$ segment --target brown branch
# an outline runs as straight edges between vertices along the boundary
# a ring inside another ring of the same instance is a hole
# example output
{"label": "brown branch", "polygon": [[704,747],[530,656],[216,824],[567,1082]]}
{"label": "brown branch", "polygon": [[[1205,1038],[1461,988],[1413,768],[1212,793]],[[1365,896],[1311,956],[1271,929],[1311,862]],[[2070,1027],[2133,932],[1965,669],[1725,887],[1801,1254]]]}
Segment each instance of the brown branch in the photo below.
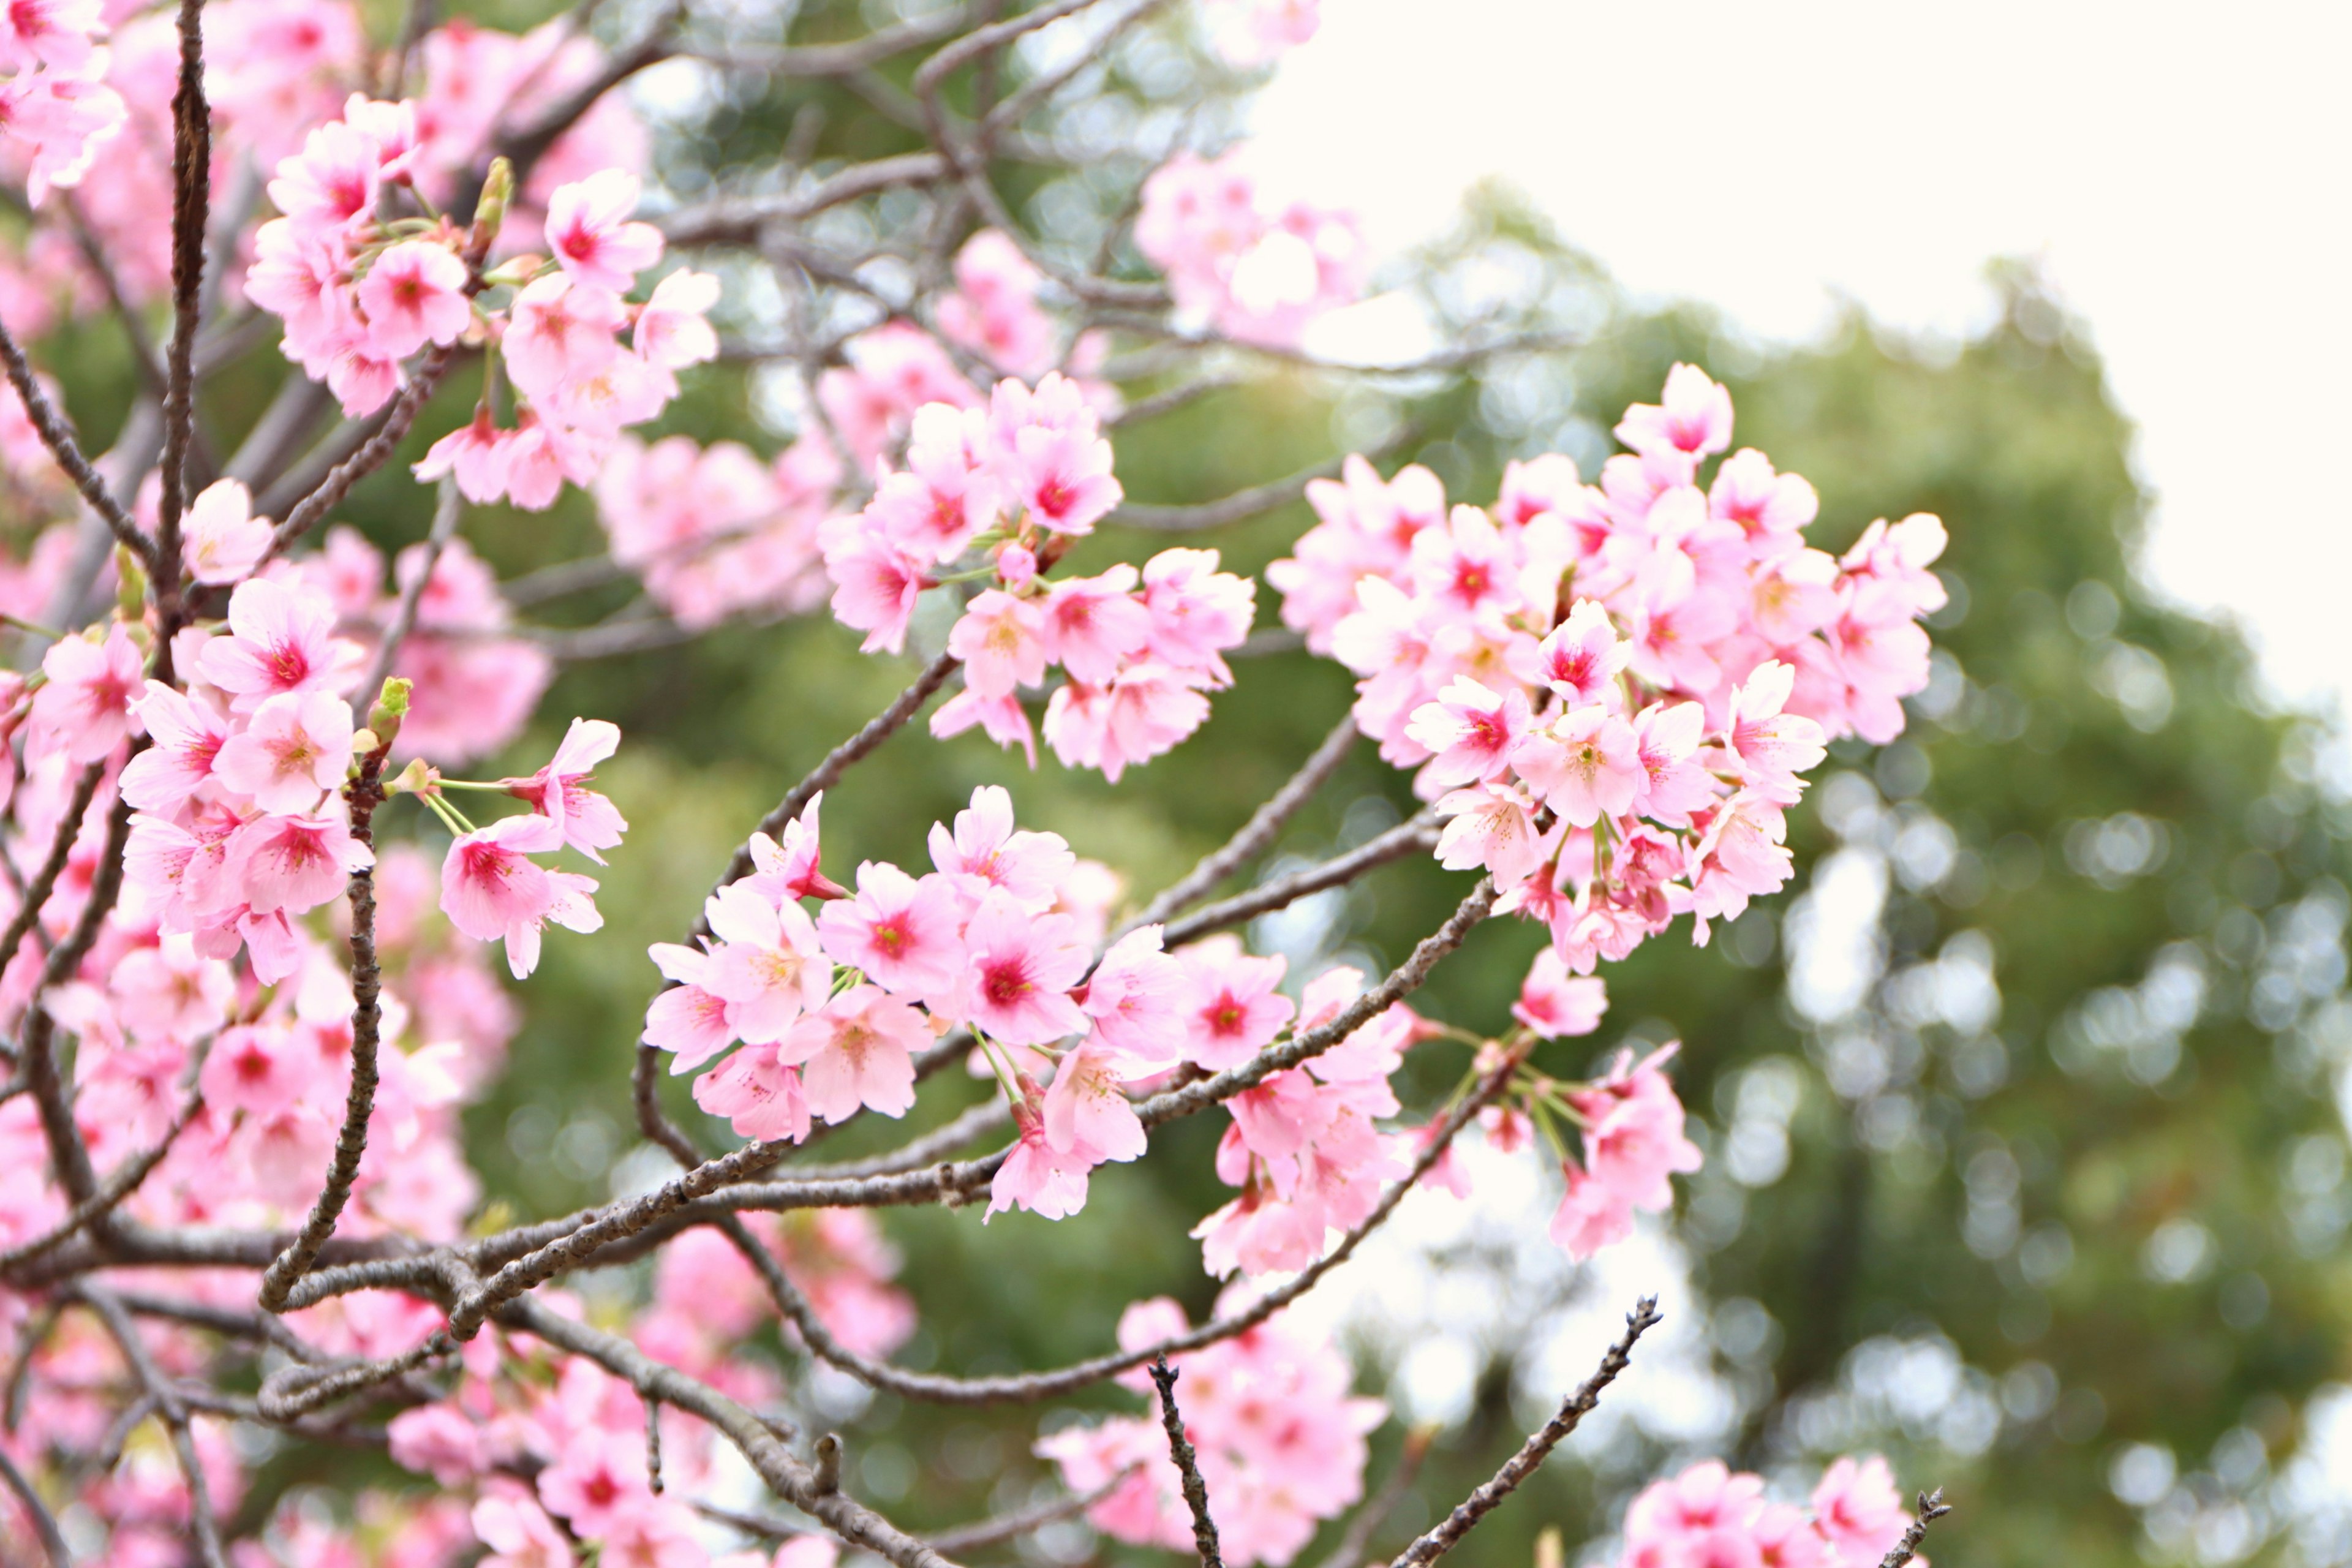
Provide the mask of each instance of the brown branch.
{"label": "brown branch", "polygon": [[584,1356],[629,1383],[643,1398],[658,1398],[708,1422],[733,1443],[765,1483],[793,1506],[815,1518],[848,1543],[865,1548],[904,1568],[954,1568],[950,1559],[837,1489],[821,1489],[813,1468],[793,1457],[759,1415],[716,1389],[650,1358],[627,1341],[555,1313],[533,1298],[509,1302],[499,1310],[499,1321],[572,1353]]}
{"label": "brown branch", "polygon": [[446,476],[439,481],[435,510],[419,571],[413,581],[405,587],[366,679],[359,685],[353,705],[355,723],[364,721],[365,708],[391,675],[401,647],[415,625],[422,598],[447,543],[454,536],[463,512],[463,500],[452,476]]}
{"label": "brown branch", "polygon": [[788,79],[822,79],[844,77],[867,70],[903,52],[944,38],[961,30],[969,19],[965,6],[950,5],[934,14],[898,23],[851,42],[766,48],[740,47],[724,50],[685,49],[678,51],[720,68],[761,72]]}
{"label": "brown branch", "polygon": [[[852,736],[836,746],[761,819],[756,831],[773,837],[797,817],[814,796],[835,784],[845,773],[900,730],[961,666],[959,658],[942,652],[892,702]],[[748,837],[735,852],[727,870],[710,890],[714,894],[753,872],[754,863]],[[706,919],[699,916],[688,940],[710,934]]]}
{"label": "brown branch", "polygon": [[151,570],[163,640],[167,643],[182,623],[182,520],[187,497],[187,462],[195,429],[194,360],[206,259],[211,174],[211,121],[205,91],[202,20],[205,0],[179,0],[177,27],[179,41],[178,81],[172,106],[174,126],[173,241],[173,327],[167,356],[161,500]]}
{"label": "brown branch", "polygon": [[380,778],[393,741],[387,736],[361,758],[357,774],[344,788],[352,838],[371,851],[371,860],[350,874],[346,889],[352,910],[351,948],[353,1004],[350,1079],[345,1113],[324,1185],[295,1238],[265,1271],[257,1297],[265,1311],[284,1311],[291,1287],[313,1264],[348,1202],[367,1149],[367,1133],[379,1080],[382,976],[376,949],[372,822],[373,812],[384,798]]}
{"label": "brown branch", "polygon": [[73,1558],[53,1515],[27,1479],[4,1449],[0,1449],[0,1479],[16,1498],[32,1523],[52,1568],[73,1568]]}
{"label": "brown branch", "polygon": [[4,322],[0,322],[0,364],[25,407],[30,423],[59,467],[93,511],[104,521],[117,541],[152,566],[155,545],[140,531],[124,504],[117,500],[79,447],[72,429],[41,386],[20,344]]}
{"label": "brown branch", "polygon": [[1200,1472],[1194,1449],[1188,1436],[1173,1392],[1180,1373],[1161,1356],[1153,1361],[1149,1373],[1157,1389],[1161,1410],[1162,1426],[1168,1439],[1171,1458],[1180,1473],[1181,1490],[1192,1517],[1195,1545],[1202,1568],[1223,1568],[1217,1529],[1210,1511],[1206,1484]]}
{"label": "brown branch", "polygon": [[1632,1351],[1642,1335],[1660,1320],[1655,1297],[1643,1297],[1628,1315],[1626,1330],[1604,1355],[1597,1371],[1564,1400],[1553,1417],[1529,1437],[1494,1476],[1453,1509],[1445,1520],[1420,1537],[1391,1561],[1391,1568],[1418,1568],[1444,1555],[1537,1469],[1555,1447],[1568,1436],[1597,1405],[1601,1393],[1629,1365]]}
{"label": "brown branch", "polygon": [[156,1145],[131,1156],[105,1178],[89,1197],[76,1204],[59,1222],[47,1232],[0,1252],[0,1275],[7,1274],[53,1250],[112,1211],[144,1182],[169,1152],[204,1102],[200,1096],[191,1094]]}
{"label": "brown branch", "polygon": [[1432,1444],[1435,1429],[1425,1426],[1412,1428],[1406,1434],[1396,1463],[1377,1491],[1356,1510],[1332,1552],[1324,1559],[1320,1568],[1362,1568],[1371,1539],[1410,1490]]}
{"label": "brown branch", "polygon": [[1896,1543],[1881,1561],[1880,1568],[1901,1568],[1914,1558],[1924,1540],[1930,1523],[1952,1511],[1943,1501],[1943,1489],[1939,1487],[1932,1491],[1918,1494],[1916,1500],[1917,1515]]}
{"label": "brown branch", "polygon": [[676,212],[656,221],[672,245],[685,247],[749,244],[770,224],[799,222],[837,205],[900,186],[936,184],[954,174],[945,158],[934,151],[893,155],[847,166],[793,193],[722,197]]}
{"label": "brown branch", "polygon": [[263,563],[283,553],[290,545],[320,523],[359,481],[373,472],[393,456],[456,356],[452,345],[436,345],[427,353],[410,380],[394,399],[378,428],[349,458],[337,464],[312,491],[301,498],[278,526],[263,558]]}
{"label": "brown branch", "polygon": [[1163,890],[1119,929],[1121,934],[1145,925],[1160,924],[1210,891],[1232,873],[1267,847],[1281,829],[1339,769],[1353,748],[1359,733],[1352,712],[1340,721],[1295,773],[1223,846],[1201,860],[1192,870]]}
{"label": "brown branch", "polygon": [[1439,833],[1433,815],[1425,811],[1380,835],[1354,849],[1205,907],[1168,923],[1163,938],[1171,947],[1283,908],[1314,893],[1349,883],[1372,869],[1417,853],[1426,853],[1434,847]]}
{"label": "brown branch", "polygon": [[110,1292],[87,1282],[76,1289],[75,1295],[92,1309],[121,1351],[144,1393],[154,1401],[157,1415],[164,1422],[190,1497],[190,1513],[199,1552],[205,1568],[227,1568],[208,1482],[193,1441],[185,1404],[154,1363],[131,1317]]}
{"label": "brown branch", "polygon": [[805,1297],[764,1251],[753,1262],[779,1310],[795,1327],[814,1354],[877,1389],[929,1402],[970,1405],[1001,1403],[1034,1403],[1072,1392],[1144,1365],[1160,1357],[1189,1353],[1246,1332],[1316,1288],[1325,1277],[1346,1262],[1367,1237],[1385,1223],[1406,1194],[1426,1175],[1477,1112],[1501,1094],[1524,1054],[1522,1049],[1486,1079],[1439,1122],[1407,1173],[1392,1184],[1363,1221],[1344,1235],[1335,1247],[1285,1285],[1260,1297],[1244,1309],[1152,1345],[1092,1358],[1052,1371],[973,1378],[911,1372],[861,1355],[841,1343],[817,1316]]}
{"label": "brown branch", "polygon": [[[131,807],[118,795],[109,814],[107,837],[97,861],[90,889],[67,939],[50,951],[34,986],[20,1043],[24,1079],[36,1102],[59,1183],[77,1205],[94,1197],[99,1186],[87,1147],[73,1119],[69,1093],[60,1079],[53,1049],[55,1021],[44,1000],[50,990],[72,975],[95,942],[101,926],[119,896],[123,874],[122,854],[128,836]],[[106,1218],[101,1213],[93,1223],[102,1230]],[[60,824],[61,836],[74,823]]]}
{"label": "brown branch", "polygon": [[943,1552],[963,1552],[1013,1540],[1052,1523],[1076,1516],[1107,1499],[1135,1473],[1132,1465],[1091,1490],[940,1532],[929,1538],[933,1548]]}

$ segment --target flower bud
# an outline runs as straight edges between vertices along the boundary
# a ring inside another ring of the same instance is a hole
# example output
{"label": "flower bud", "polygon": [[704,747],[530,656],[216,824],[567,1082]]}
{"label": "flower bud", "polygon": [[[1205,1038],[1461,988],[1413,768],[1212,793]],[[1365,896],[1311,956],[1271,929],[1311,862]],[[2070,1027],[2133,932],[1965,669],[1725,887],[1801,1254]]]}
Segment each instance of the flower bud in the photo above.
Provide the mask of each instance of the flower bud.
{"label": "flower bud", "polygon": [[135,553],[126,545],[118,543],[114,552],[118,578],[117,608],[124,620],[135,623],[143,619],[149,580]]}
{"label": "flower bud", "polygon": [[474,223],[474,244],[485,254],[500,229],[514,193],[514,171],[511,162],[503,155],[493,160],[488,172],[477,206]]}
{"label": "flower bud", "polygon": [[388,750],[397,737],[403,720],[408,710],[412,682],[405,678],[387,677],[369,714],[366,727],[377,742],[373,750]]}

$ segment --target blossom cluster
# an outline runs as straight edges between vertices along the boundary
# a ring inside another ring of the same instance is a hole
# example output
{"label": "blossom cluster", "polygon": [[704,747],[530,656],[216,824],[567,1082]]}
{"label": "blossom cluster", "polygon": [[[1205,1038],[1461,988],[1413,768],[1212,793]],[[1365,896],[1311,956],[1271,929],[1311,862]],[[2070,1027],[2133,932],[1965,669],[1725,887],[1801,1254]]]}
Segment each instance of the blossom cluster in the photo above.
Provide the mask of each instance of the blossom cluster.
{"label": "blossom cluster", "polygon": [[1159,167],[1146,183],[1134,232],[1137,247],[1164,272],[1179,310],[1235,341],[1277,347],[1294,346],[1311,320],[1359,298],[1369,270],[1370,253],[1354,215],[1295,199],[1283,202],[1263,189],[1245,165],[1245,151],[1237,149],[1212,161],[1183,152]]}
{"label": "blossom cluster", "polygon": [[[682,268],[662,277],[641,304],[624,299],[663,255],[660,231],[633,217],[640,192],[635,174],[606,168],[551,192],[543,226],[549,257],[516,256],[488,275],[479,269],[503,220],[504,174],[495,169],[471,231],[432,214],[416,184],[424,137],[416,101],[380,102],[354,93],[340,119],[310,131],[300,152],[281,161],[268,190],[280,214],[255,234],[256,259],[244,279],[247,297],[284,321],[286,354],[336,394],[348,415],[378,410],[415,374],[410,364],[424,349],[491,341],[519,407],[515,427],[499,427],[488,395],[470,423],[439,440],[416,468],[420,479],[451,475],[467,500],[546,508],[567,481],[588,482],[624,427],[653,418],[677,393],[676,371],[715,356],[718,340],[704,316],[718,297],[715,278]],[[513,290],[503,309],[482,309],[476,297],[493,282]]]}
{"label": "blossom cluster", "polygon": [[[1341,1513],[1361,1495],[1367,1436],[1386,1416],[1381,1402],[1351,1394],[1352,1370],[1335,1346],[1278,1311],[1262,1324],[1201,1351],[1169,1359],[1181,1373],[1181,1410],[1209,1496],[1225,1560],[1237,1565],[1288,1563],[1309,1543],[1320,1523]],[[1115,1416],[1093,1425],[1070,1426],[1039,1440],[1035,1451],[1055,1464],[1074,1495],[1111,1489],[1087,1511],[1089,1521],[1117,1540],[1182,1552],[1192,1546],[1192,1521],[1160,1419],[1154,1415]],[[1170,1298],[1131,1303],[1121,1317],[1117,1336],[1122,1350],[1136,1351],[1183,1334],[1190,1327],[1181,1307]],[[1220,1315],[1249,1305],[1239,1289],[1229,1289],[1218,1304]],[[1119,1380],[1137,1392],[1150,1392],[1148,1374],[1139,1370]]]}
{"label": "blossom cluster", "polygon": [[704,446],[677,435],[648,445],[624,435],[606,454],[593,489],[614,560],[638,576],[649,596],[683,626],[699,630],[742,613],[809,611],[823,602],[828,590],[816,538],[843,480],[841,461],[823,437],[802,437],[766,465],[738,442],[721,441]]}
{"label": "blossom cluster", "polygon": [[1721,1461],[1704,1461],[1642,1490],[1627,1509],[1622,1528],[1623,1550],[1619,1568],[1872,1568],[1898,1542],[1910,1521],[1885,1459],[1874,1456],[1866,1458],[1841,1458],[1825,1469],[1806,1507],[1769,1500],[1761,1476],[1730,1471]]}
{"label": "blossom cluster", "polygon": [[21,164],[28,202],[39,207],[52,188],[79,185],[103,145],[120,132],[129,114],[121,94],[105,82],[110,53],[99,40],[104,29],[104,8],[99,0],[39,0],[10,6],[0,25],[0,142],[11,161]]}
{"label": "blossom cluster", "polygon": [[[1003,745],[1021,745],[1034,764],[1034,735],[1019,691],[1042,686],[1055,666],[1066,677],[1046,701],[1044,737],[1066,766],[1097,768],[1111,780],[1187,738],[1208,715],[1206,692],[1232,682],[1222,654],[1245,639],[1255,608],[1255,584],[1220,570],[1216,551],[1169,549],[1138,568],[1121,563],[1094,576],[1051,579],[1045,574],[1065,550],[1114,509],[1123,495],[1096,414],[1077,383],[1050,373],[1033,389],[1013,378],[998,382],[986,410],[929,403],[914,414],[904,470],[885,473],[862,511],[828,520],[819,530],[837,619],[866,633],[866,650],[901,648],[921,593],[942,583],[991,581],[965,605],[946,641],[962,664],[966,689],[933,714],[931,732],[944,737],[978,725]],[[942,572],[967,556],[982,563]]]}
{"label": "blossom cluster", "polygon": [[1582,484],[1572,460],[1557,454],[1510,466],[1494,508],[1447,507],[1435,476],[1410,468],[1385,485],[1362,463],[1310,489],[1322,521],[1268,576],[1285,593],[1284,619],[1360,675],[1356,719],[1392,763],[1419,767],[1415,786],[1448,820],[1438,851],[1444,865],[1488,869],[1510,909],[1548,923],[1558,952],[1578,974],[1624,954],[1686,911],[1697,937],[1789,879],[1784,816],[1830,740],[1852,733],[1882,744],[1902,731],[1901,698],[1925,686],[1928,643],[1916,620],[1945,604],[1945,589],[1928,567],[1944,547],[1942,525],[1926,514],[1873,526],[1840,558],[1806,545],[1802,531],[1818,509],[1812,488],[1750,448],[1726,458],[1702,489],[1701,462],[1730,447],[1732,411],[1727,392],[1686,364],[1670,376],[1663,405],[1633,407],[1616,431],[1634,451],[1609,459],[1598,488]]}

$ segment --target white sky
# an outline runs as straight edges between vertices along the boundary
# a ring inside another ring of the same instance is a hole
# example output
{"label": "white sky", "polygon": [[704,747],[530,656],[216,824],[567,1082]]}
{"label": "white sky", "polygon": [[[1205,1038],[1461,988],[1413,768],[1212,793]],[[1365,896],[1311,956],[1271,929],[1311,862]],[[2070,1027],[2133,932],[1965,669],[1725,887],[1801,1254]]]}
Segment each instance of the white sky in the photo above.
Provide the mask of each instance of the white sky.
{"label": "white sky", "polygon": [[1491,174],[1508,178],[1640,296],[1706,300],[1758,335],[1801,339],[1821,328],[1839,290],[1895,325],[1960,332],[1990,310],[1981,266],[1994,255],[2038,255],[2106,357],[2117,399],[2142,429],[2137,459],[2160,506],[2147,575],[2181,600],[2235,610],[2263,644],[2272,679],[2286,692],[2344,699],[2352,684],[2346,587],[2352,580],[2352,488],[2336,476],[2352,448],[2352,4],[2249,0],[2230,6],[2008,0],[1935,6],[1836,0],[1324,0],[1322,32],[1287,60],[1258,110],[1255,157],[1293,188],[1360,210],[1381,249],[1409,244],[1444,226],[1465,185]]}

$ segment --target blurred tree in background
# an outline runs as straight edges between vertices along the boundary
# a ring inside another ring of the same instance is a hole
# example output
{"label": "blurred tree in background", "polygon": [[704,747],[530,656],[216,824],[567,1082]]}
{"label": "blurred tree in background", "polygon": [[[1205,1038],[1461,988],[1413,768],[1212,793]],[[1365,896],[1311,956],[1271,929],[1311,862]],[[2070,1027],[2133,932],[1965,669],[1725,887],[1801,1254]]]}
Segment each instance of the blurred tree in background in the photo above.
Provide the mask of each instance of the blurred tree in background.
{"label": "blurred tree in background", "polygon": [[[1505,459],[1560,448],[1595,472],[1615,413],[1689,359],[1732,386],[1740,437],[1819,488],[1815,543],[1839,550],[1874,517],[1933,510],[1951,530],[1936,670],[1904,742],[1822,781],[1796,818],[1811,884],[1725,929],[1698,958],[1653,943],[1610,974],[1614,1005],[1600,1041],[1682,1039],[1678,1079],[1710,1157],[1672,1224],[1595,1280],[1426,1225],[1349,1267],[1366,1388],[1396,1403],[1372,1470],[1384,1475],[1412,1419],[1444,1422],[1420,1479],[1375,1544],[1394,1545],[1486,1473],[1584,1354],[1553,1353],[1546,1329],[1605,1282],[1604,1316],[1642,1289],[1664,1289],[1679,1363],[1622,1384],[1617,1420],[1549,1469],[1471,1549],[1478,1563],[1526,1563],[1540,1529],[1599,1542],[1631,1488],[1675,1458],[1710,1451],[1771,1471],[1859,1447],[1885,1449],[1907,1486],[1945,1485],[1960,1510],[1932,1542],[1939,1563],[2352,1561],[2352,1410],[2346,1152],[2335,1088],[2346,1055],[2344,804],[2324,786],[2320,726],[2266,710],[2239,637],[2150,599],[2128,570],[2147,506],[2085,331],[2027,270],[2000,272],[2000,318],[1965,345],[1892,342],[1854,318],[1822,347],[1764,352],[1696,310],[1643,311],[1505,196],[1485,194],[1454,234],[1390,279],[1449,326],[1572,328],[1587,346],[1411,382],[1336,386],[1304,372],[1121,427],[1118,472],[1138,501],[1200,501],[1366,447],[1434,468],[1456,500],[1491,500]],[[468,1125],[476,1166],[536,1217],[650,1181],[665,1167],[631,1143],[625,1068],[653,978],[643,950],[683,927],[746,820],[906,683],[913,662],[861,657],[842,626],[814,619],[730,629],[650,657],[570,663],[541,713],[614,719],[628,741],[604,779],[634,828],[604,881],[605,931],[548,948],[509,1079]],[[920,859],[919,832],[988,782],[1147,894],[1220,842],[1346,712],[1346,676],[1274,634],[1200,735],[1113,793],[1095,775],[1025,767],[981,738],[897,741],[824,802],[835,857]],[[1087,1213],[1059,1226],[1013,1215],[981,1247],[973,1211],[880,1212],[927,1325],[900,1360],[987,1373],[1107,1348],[1121,1305],[1165,1291],[1200,1315],[1216,1293],[1183,1232],[1227,1195],[1211,1178],[1209,1126],[1181,1123],[1178,1158],[1099,1171]],[[655,81],[660,179],[685,197],[794,150],[867,158],[918,146],[900,83],[874,73],[788,94]],[[917,1529],[1018,1503],[1045,1480],[1026,1410],[919,1412],[820,1374],[866,1489]],[[1292,955],[1294,983],[1343,955],[1391,962],[1459,897],[1461,879],[1417,862],[1262,922],[1255,940]],[[1142,33],[1064,118],[1081,139],[1088,114],[1214,121],[1232,108],[1200,60]],[[1366,748],[1287,831],[1286,852],[1314,857],[1392,825],[1415,803]],[[1436,973],[1430,1012],[1499,1027],[1539,931],[1496,923]],[[705,378],[665,418],[667,428],[778,447],[793,416],[749,372]],[[595,520],[576,492],[549,515],[478,513],[468,537],[505,578],[583,552]],[[1076,243],[1118,211],[1139,172],[1105,168],[1005,193]],[[1209,537],[1233,570],[1257,572],[1310,521],[1301,503]],[[415,537],[404,476],[384,474],[356,495],[347,515],[388,548]],[[68,388],[76,414],[99,432],[129,374],[112,343],[94,343]],[[1422,1273],[1426,1319],[1374,1329],[1388,1268]],[[1129,1554],[1066,1524],[1020,1548],[1059,1561],[1124,1561]],[[1107,531],[1079,560],[1134,553],[1144,541]],[[587,595],[543,615],[587,619],[621,601]],[[794,19],[796,42],[827,37],[824,5]],[[464,417],[454,393],[415,446]],[[877,1131],[860,1124],[827,1146],[846,1154]],[[552,729],[514,751],[543,758]]]}

